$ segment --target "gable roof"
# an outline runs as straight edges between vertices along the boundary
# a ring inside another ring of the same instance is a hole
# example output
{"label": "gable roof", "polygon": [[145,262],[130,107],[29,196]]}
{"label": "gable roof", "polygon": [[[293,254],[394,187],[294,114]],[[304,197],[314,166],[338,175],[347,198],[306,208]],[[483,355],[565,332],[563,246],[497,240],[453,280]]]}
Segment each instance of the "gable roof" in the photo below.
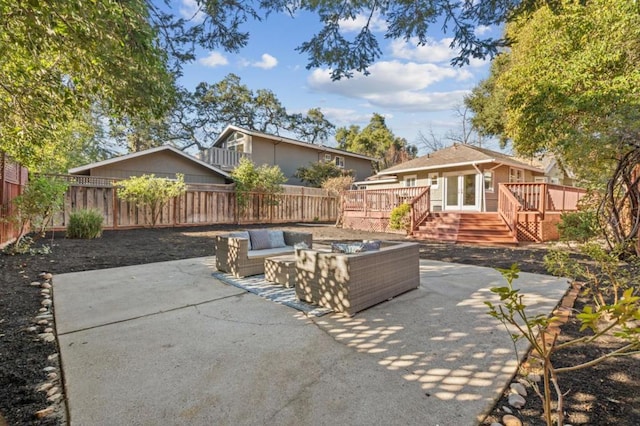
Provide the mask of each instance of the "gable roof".
{"label": "gable roof", "polygon": [[486,163],[497,163],[534,171],[542,173],[544,171],[539,168],[517,160],[509,155],[483,148],[466,144],[454,144],[454,145],[385,169],[379,172],[378,175],[393,175],[400,172],[408,172],[439,169],[445,167],[468,166],[476,165]]}
{"label": "gable roof", "polygon": [[303,147],[315,150],[319,152],[327,152],[339,155],[346,156],[373,161],[378,161],[378,159],[365,155],[344,150],[297,140],[280,136],[247,129],[233,125],[228,125],[218,137],[213,144],[214,147],[221,145],[230,133],[236,131],[253,136],[257,136],[275,141]]}
{"label": "gable roof", "polygon": [[168,151],[183,157],[226,178],[230,178],[229,173],[196,158],[170,145],[161,146],[120,156],[74,168],[68,170],[68,174],[77,174],[89,171],[91,169],[108,165],[136,158],[163,151]]}

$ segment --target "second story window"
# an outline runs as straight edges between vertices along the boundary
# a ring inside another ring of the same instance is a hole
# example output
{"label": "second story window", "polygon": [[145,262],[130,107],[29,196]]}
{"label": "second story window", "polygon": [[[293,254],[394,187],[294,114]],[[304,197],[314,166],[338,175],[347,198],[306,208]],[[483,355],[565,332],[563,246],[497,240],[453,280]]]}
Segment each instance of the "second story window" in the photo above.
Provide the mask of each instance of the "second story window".
{"label": "second story window", "polygon": [[324,155],[324,161],[327,162],[331,162],[332,158],[331,154],[327,154],[329,153],[325,154]]}
{"label": "second story window", "polygon": [[335,162],[336,166],[340,168],[344,168],[344,157],[338,156],[335,157]]}

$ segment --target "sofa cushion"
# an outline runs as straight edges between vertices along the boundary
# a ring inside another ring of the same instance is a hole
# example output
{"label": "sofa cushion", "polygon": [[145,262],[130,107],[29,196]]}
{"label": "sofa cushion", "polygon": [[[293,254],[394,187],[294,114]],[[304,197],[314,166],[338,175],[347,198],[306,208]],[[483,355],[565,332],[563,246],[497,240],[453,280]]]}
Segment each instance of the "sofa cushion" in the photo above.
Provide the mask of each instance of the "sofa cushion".
{"label": "sofa cushion", "polygon": [[331,243],[331,252],[336,253],[353,254],[358,253],[362,251],[363,243]]}
{"label": "sofa cushion", "polygon": [[281,230],[270,230],[269,233],[270,247],[272,248],[276,248],[285,247],[286,245],[284,237],[284,232]]}
{"label": "sofa cushion", "polygon": [[270,240],[269,231],[265,229],[259,229],[257,230],[249,230],[249,233],[251,241],[251,250],[256,250],[267,249],[272,248]]}
{"label": "sofa cushion", "polygon": [[247,239],[248,241],[248,250],[251,250],[252,248],[250,236],[248,231],[236,231],[238,232],[233,232],[229,234],[228,233],[228,237],[237,238]]}
{"label": "sofa cushion", "polygon": [[294,248],[291,246],[284,246],[286,247],[272,248],[268,249],[256,250],[249,251],[247,257],[249,258],[253,258],[268,257],[292,253],[294,252]]}
{"label": "sofa cushion", "polygon": [[375,251],[380,250],[381,245],[381,241],[379,240],[364,240],[363,242],[362,251]]}

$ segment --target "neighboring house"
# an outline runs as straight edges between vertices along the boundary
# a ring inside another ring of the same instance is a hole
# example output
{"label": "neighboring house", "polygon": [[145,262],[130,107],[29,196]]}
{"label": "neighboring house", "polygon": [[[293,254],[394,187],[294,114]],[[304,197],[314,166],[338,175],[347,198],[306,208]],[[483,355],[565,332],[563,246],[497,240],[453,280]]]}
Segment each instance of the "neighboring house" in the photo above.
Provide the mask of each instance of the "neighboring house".
{"label": "neighboring house", "polygon": [[216,140],[211,148],[204,151],[201,156],[202,160],[226,171],[231,171],[238,163],[241,157],[248,157],[258,166],[262,165],[279,166],[283,173],[288,179],[287,184],[294,185],[304,185],[294,175],[298,168],[307,166],[318,161],[332,162],[346,171],[351,170],[355,179],[364,179],[371,175],[374,158],[360,154],[338,149],[245,129],[240,127],[229,125]]}
{"label": "neighboring house", "polygon": [[572,171],[563,166],[556,158],[553,154],[545,154],[542,158],[529,160],[515,157],[518,160],[544,170],[544,177],[536,177],[536,182],[570,186],[576,186],[576,178]]}
{"label": "neighboring house", "polygon": [[455,144],[451,146],[386,169],[363,181],[356,182],[357,188],[382,189],[421,186],[430,186],[430,211],[459,211],[496,212],[498,207],[498,183],[543,182],[552,182],[558,176],[549,176],[544,170],[505,154],[471,145],[463,144]]}
{"label": "neighboring house", "polygon": [[157,177],[175,178],[177,173],[183,174],[185,183],[223,184],[231,182],[229,173],[219,168],[206,163],[186,153],[171,146],[166,145],[121,156],[75,168],[68,170],[69,174],[122,179],[134,176],[140,176],[146,174],[153,174]]}

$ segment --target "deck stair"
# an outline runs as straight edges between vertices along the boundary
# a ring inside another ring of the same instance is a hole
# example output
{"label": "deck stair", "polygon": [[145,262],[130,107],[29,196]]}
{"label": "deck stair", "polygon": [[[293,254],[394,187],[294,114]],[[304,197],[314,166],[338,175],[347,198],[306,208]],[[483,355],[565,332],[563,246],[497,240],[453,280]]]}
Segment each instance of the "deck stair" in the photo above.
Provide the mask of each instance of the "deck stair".
{"label": "deck stair", "polygon": [[432,212],[411,236],[416,239],[433,240],[452,243],[498,245],[510,245],[514,246],[519,243],[510,232],[508,227],[497,213],[488,212],[484,213],[462,212]]}

